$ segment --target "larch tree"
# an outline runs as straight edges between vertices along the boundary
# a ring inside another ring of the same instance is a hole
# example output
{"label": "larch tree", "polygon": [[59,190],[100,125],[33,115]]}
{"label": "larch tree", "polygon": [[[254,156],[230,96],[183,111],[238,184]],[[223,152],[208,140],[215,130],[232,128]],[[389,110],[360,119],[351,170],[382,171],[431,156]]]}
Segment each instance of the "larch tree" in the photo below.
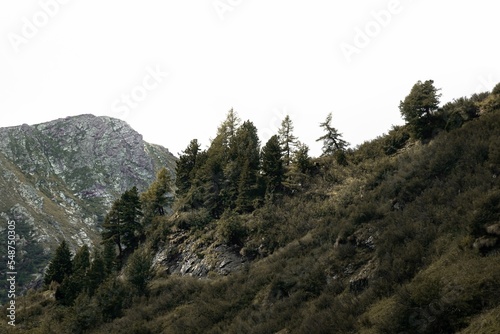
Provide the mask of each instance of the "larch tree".
{"label": "larch tree", "polygon": [[165,209],[171,205],[173,200],[171,196],[173,192],[172,181],[170,173],[167,168],[162,168],[157,174],[156,179],[146,191],[141,196],[141,201],[143,205],[142,210],[144,217],[144,225],[146,226],[150,224],[155,216],[161,216],[165,215]]}
{"label": "larch tree", "polygon": [[286,115],[282,122],[279,130],[278,131],[279,141],[283,154],[284,165],[288,166],[291,164],[293,154],[297,146],[297,137],[293,135],[294,128],[293,123],[289,115]]}
{"label": "larch tree", "polygon": [[344,152],[348,145],[346,141],[342,139],[342,134],[338,132],[338,130],[332,126],[332,113],[329,113],[326,118],[324,122],[320,123],[320,127],[324,129],[325,134],[315,141],[322,141],[323,143],[322,152],[323,150],[322,156],[331,156],[336,153],[340,153]]}

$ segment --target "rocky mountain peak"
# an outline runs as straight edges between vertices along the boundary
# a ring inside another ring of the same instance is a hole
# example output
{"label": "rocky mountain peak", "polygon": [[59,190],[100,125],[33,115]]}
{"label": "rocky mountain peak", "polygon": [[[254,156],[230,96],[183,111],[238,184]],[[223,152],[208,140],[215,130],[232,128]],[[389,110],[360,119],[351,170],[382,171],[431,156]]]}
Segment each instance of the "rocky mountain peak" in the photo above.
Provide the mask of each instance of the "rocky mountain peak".
{"label": "rocky mountain peak", "polygon": [[73,249],[85,243],[92,246],[99,241],[100,226],[104,216],[112,203],[120,194],[134,186],[143,191],[154,181],[157,171],[165,166],[174,174],[176,158],[164,147],[147,143],[143,140],[143,136],[130,127],[126,122],[115,118],[86,114],[33,125],[24,124],[19,126],[0,128],[0,219],[16,220],[18,239],[27,241],[20,244],[19,254],[33,257],[33,252],[40,254],[40,260],[31,272],[39,274],[45,264],[43,258],[48,255],[63,238],[69,240]]}

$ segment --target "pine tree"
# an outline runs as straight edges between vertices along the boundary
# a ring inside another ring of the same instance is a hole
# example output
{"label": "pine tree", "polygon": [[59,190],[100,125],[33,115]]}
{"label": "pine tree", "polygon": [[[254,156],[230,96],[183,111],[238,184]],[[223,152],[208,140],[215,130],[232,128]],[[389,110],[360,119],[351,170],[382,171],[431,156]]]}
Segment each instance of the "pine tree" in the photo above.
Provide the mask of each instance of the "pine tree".
{"label": "pine tree", "polygon": [[438,110],[440,94],[437,94],[439,90],[434,87],[434,80],[428,80],[424,82],[419,81],[413,86],[409,95],[402,101],[400,103],[399,109],[404,119],[409,123],[411,123],[423,117],[430,117],[432,113]]}
{"label": "pine tree", "polygon": [[89,248],[87,245],[83,245],[78,251],[75,255],[73,259],[73,273],[74,275],[78,275],[85,276],[86,273],[90,266],[90,255]]}
{"label": "pine tree", "polygon": [[225,190],[227,195],[226,200],[226,207],[232,209],[238,206],[236,203],[240,197],[239,201],[241,209],[248,210],[249,204],[253,199],[252,193],[256,186],[260,162],[259,153],[260,142],[258,138],[257,130],[252,122],[246,121],[238,129],[231,147],[231,160],[226,166],[224,173],[226,179]]}
{"label": "pine tree", "polygon": [[228,148],[222,144],[223,140],[222,135],[218,135],[212,142],[206,153],[203,163],[197,172],[195,180],[195,184],[192,190],[191,203],[194,208],[202,207],[209,211],[212,217],[217,218],[221,215],[224,210],[224,168],[227,162]]}
{"label": "pine tree", "polygon": [[179,198],[186,195],[186,194],[190,189],[193,183],[196,173],[196,169],[198,166],[197,160],[200,149],[200,145],[197,140],[198,139],[193,139],[183,153],[179,158],[176,165],[176,179],[175,183],[176,187],[176,196]]}
{"label": "pine tree", "polygon": [[413,86],[409,95],[404,100],[400,102],[399,108],[402,116],[409,126],[413,135],[417,138],[423,139],[432,136],[434,130],[437,126],[435,123],[441,122],[435,118],[434,113],[438,110],[440,94],[438,94],[439,89],[436,89],[433,84],[433,80],[428,80],[424,82],[419,81]]}
{"label": "pine tree", "polygon": [[332,121],[332,113],[329,113],[325,121],[319,124],[325,130],[326,134],[316,140],[317,141],[323,141],[323,146],[322,150],[323,152],[322,156],[330,156],[335,154],[335,152],[344,152],[349,143],[342,139],[342,134],[340,134],[336,128],[332,127],[331,123]]}
{"label": "pine tree", "polygon": [[143,235],[144,231],[140,221],[142,215],[140,198],[136,187],[135,186],[124,193],[121,198],[122,206],[122,226],[121,231],[123,244],[130,249],[135,249]]}
{"label": "pine tree", "polygon": [[264,177],[266,181],[266,193],[271,194],[277,191],[281,190],[284,176],[284,166],[281,148],[279,142],[278,136],[274,135],[268,141],[262,150],[262,170]]}
{"label": "pine tree", "polygon": [[53,257],[49,264],[47,271],[45,274],[44,281],[47,285],[54,281],[61,284],[65,278],[71,276],[72,272],[73,272],[72,255],[69,249],[68,245],[64,239],[57,248]]}
{"label": "pine tree", "polygon": [[132,249],[136,248],[143,235],[143,227],[140,221],[142,216],[141,203],[138,193],[137,188],[133,187],[121,195],[121,197],[114,202],[110,210],[104,219],[102,235],[103,243],[110,242],[115,244],[119,251],[119,256],[121,259],[124,248]]}
{"label": "pine tree", "polygon": [[109,273],[107,269],[103,258],[100,252],[95,250],[93,255],[93,259],[92,263],[88,272],[87,287],[87,292],[91,297],[98,288],[101,283],[105,280]]}
{"label": "pine tree", "polygon": [[292,156],[297,145],[297,138],[293,134],[294,128],[293,123],[289,115],[287,115],[282,122],[278,133],[280,145],[283,153],[283,159],[286,166],[290,165],[292,161]]}
{"label": "pine tree", "polygon": [[238,195],[236,201],[236,211],[243,213],[252,211],[254,209],[253,204],[254,195],[256,186],[255,181],[255,177],[250,171],[249,162],[250,161],[246,160],[241,171],[239,178],[238,191]]}
{"label": "pine tree", "polygon": [[67,306],[72,305],[75,300],[78,296],[87,286],[87,274],[90,267],[90,255],[88,245],[83,245],[76,253],[72,261],[72,265],[73,267],[71,275],[64,278],[61,284],[57,289],[55,295],[56,299],[62,304]]}
{"label": "pine tree", "polygon": [[[102,257],[104,264],[105,271],[106,275],[108,275],[112,273],[116,268],[116,248],[114,243],[110,242],[105,242],[102,244],[104,244],[102,253]],[[96,255],[94,255],[94,260],[96,257]]]}
{"label": "pine tree", "polygon": [[119,257],[121,257],[123,251],[122,240],[122,225],[121,212],[123,204],[119,198],[113,204],[109,212],[105,217],[103,225],[102,224],[103,229],[102,236],[103,242],[110,242],[116,245],[119,251]]}

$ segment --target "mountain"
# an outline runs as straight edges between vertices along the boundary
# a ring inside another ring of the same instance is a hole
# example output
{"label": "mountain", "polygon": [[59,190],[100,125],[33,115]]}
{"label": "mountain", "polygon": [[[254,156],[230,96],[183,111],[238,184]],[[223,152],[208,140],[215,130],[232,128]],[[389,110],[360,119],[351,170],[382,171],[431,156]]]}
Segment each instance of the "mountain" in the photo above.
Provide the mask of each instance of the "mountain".
{"label": "mountain", "polygon": [[126,190],[136,185],[139,191],[146,189],[154,179],[158,170],[166,166],[173,175],[176,159],[166,148],[145,142],[143,137],[122,120],[86,114],[74,117],[69,117],[40,124],[0,128],[0,218],[2,222],[2,241],[6,240],[6,222],[13,219],[16,223],[18,272],[24,272],[19,278],[21,285],[40,277],[50,255],[61,240],[66,239],[73,250],[84,244],[91,246],[100,241],[100,225],[112,202]]}

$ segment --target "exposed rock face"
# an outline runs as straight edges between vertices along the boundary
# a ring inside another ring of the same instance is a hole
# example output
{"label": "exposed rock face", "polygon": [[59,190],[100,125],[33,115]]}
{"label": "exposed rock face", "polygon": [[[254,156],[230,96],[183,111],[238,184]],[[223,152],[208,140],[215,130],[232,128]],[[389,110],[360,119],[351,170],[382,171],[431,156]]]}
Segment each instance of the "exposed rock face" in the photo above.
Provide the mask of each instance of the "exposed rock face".
{"label": "exposed rock face", "polygon": [[158,170],[166,166],[173,174],[176,159],[166,148],[146,143],[140,134],[135,131],[124,121],[107,117],[98,117],[91,115],[81,115],[30,126],[25,124],[21,126],[0,128],[0,210],[2,240],[5,240],[5,220],[15,220],[18,241],[25,240],[25,244],[18,242],[17,260],[19,264],[18,271],[22,271],[23,262],[30,274],[36,275],[45,265],[52,249],[64,238],[70,243],[73,249],[84,244],[93,245],[99,240],[100,224],[110,205],[120,194],[134,186],[138,187],[139,191],[145,190],[154,179]]}
{"label": "exposed rock face", "polygon": [[221,275],[225,275],[238,270],[249,260],[240,254],[238,247],[232,247],[213,241],[209,242],[200,240],[185,232],[174,232],[169,236],[166,244],[156,255],[153,261],[153,265],[156,269],[158,273],[164,273],[180,275],[186,275],[194,277],[203,278],[211,273],[215,273]]}

